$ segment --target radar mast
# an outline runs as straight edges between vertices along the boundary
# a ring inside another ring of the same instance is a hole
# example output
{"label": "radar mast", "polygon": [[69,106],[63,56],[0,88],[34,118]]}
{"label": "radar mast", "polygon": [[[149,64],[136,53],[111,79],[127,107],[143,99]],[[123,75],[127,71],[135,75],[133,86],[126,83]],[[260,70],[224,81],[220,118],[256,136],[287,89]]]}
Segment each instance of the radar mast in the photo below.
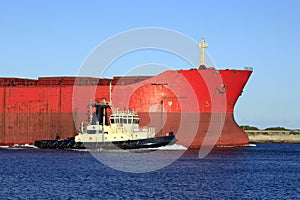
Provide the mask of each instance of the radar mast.
{"label": "radar mast", "polygon": [[208,48],[208,44],[204,42],[206,41],[202,38],[201,43],[199,43],[199,48],[201,48],[201,56],[199,69],[206,69],[205,62],[204,53],[205,55],[205,48]]}

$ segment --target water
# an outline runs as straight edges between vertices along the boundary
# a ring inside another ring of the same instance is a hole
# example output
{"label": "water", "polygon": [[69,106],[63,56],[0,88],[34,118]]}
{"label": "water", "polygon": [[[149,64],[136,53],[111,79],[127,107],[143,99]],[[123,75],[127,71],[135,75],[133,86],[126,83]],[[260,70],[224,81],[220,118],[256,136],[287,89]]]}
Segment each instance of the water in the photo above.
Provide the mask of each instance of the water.
{"label": "water", "polygon": [[[120,199],[247,199],[300,199],[300,144],[259,144],[255,147],[231,148],[216,149],[203,159],[198,158],[198,151],[188,151],[181,158],[165,168],[152,172],[139,174],[122,172],[112,169],[97,161],[90,153],[73,151],[28,149],[24,150],[0,150],[0,199]],[[162,159],[176,151],[160,151]]]}

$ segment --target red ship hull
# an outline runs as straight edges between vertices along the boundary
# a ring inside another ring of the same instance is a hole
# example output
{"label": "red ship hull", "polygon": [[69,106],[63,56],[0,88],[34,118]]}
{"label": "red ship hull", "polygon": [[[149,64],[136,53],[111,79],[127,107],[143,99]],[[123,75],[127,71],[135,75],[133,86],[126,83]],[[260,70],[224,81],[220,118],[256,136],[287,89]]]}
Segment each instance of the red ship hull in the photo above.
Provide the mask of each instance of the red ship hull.
{"label": "red ship hull", "polygon": [[[40,78],[36,80],[9,78],[0,78],[0,145],[33,144],[35,140],[41,140],[54,139],[57,133],[62,139],[76,135],[81,121],[87,121],[87,106],[91,100],[101,101],[105,98],[108,103],[112,99],[113,107],[122,110],[130,109],[138,112],[141,118],[140,126],[152,126],[156,128],[158,135],[164,135],[170,131],[175,133],[178,143],[191,148],[206,145],[243,145],[249,143],[247,135],[235,122],[233,114],[234,106],[252,72],[251,70],[171,70],[152,77],[137,76],[133,77],[116,77],[112,79],[61,77]],[[110,90],[109,82],[113,82]]]}

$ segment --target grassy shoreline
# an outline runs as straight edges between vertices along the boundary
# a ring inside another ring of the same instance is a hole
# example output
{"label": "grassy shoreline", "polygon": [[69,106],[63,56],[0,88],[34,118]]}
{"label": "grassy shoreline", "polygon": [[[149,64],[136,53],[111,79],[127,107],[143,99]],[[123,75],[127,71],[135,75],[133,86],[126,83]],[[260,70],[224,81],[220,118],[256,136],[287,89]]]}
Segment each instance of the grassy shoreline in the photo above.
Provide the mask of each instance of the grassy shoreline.
{"label": "grassy shoreline", "polygon": [[259,143],[299,143],[300,145],[300,131],[280,130],[281,131],[275,130],[245,130],[249,138],[250,142]]}

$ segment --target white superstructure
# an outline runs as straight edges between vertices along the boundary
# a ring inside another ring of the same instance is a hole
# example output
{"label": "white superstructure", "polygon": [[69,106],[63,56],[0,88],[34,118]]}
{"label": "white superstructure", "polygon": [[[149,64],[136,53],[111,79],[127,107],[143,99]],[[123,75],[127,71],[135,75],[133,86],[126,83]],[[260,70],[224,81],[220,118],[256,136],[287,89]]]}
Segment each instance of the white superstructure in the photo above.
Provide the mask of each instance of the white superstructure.
{"label": "white superstructure", "polygon": [[155,138],[155,128],[147,127],[140,128],[139,125],[140,118],[139,118],[138,114],[130,111],[127,112],[119,112],[111,114],[109,121],[109,125],[105,125],[105,115],[103,115],[103,123],[100,125],[98,121],[96,124],[92,124],[84,125],[84,123],[81,123],[81,131],[75,138],[75,142],[109,142],[120,141],[135,140],[151,138]]}

